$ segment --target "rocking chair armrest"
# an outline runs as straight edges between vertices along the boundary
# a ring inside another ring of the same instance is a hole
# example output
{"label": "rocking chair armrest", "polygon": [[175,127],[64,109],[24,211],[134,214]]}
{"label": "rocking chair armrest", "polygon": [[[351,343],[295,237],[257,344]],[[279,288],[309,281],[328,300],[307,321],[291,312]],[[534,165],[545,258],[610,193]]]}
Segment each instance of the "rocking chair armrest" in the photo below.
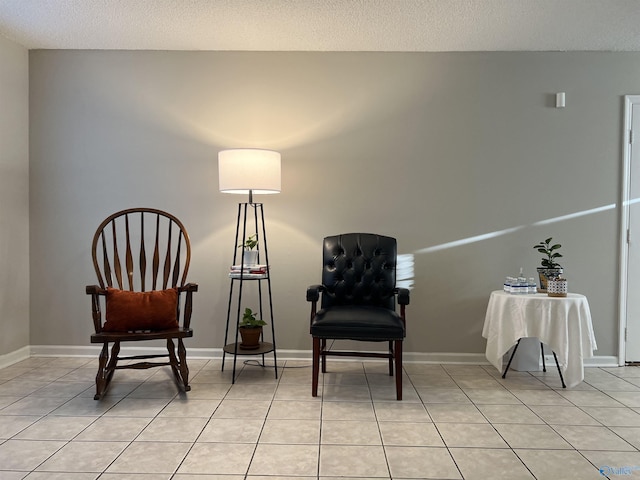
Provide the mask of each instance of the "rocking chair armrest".
{"label": "rocking chair armrest", "polygon": [[198,284],[194,283],[188,283],[182,287],[178,287],[178,291],[181,292],[197,292],[198,290]]}
{"label": "rocking chair armrest", "polygon": [[189,283],[181,287],[178,287],[178,292],[186,292],[186,297],[184,306],[183,321],[183,328],[188,329],[190,328],[190,323],[192,314],[193,306],[192,293],[198,291],[198,284],[194,283]]}
{"label": "rocking chair armrest", "polygon": [[99,295],[106,295],[106,289],[101,288],[97,285],[87,285],[86,288],[86,294],[90,295],[92,296],[91,301],[92,317],[96,334],[102,332],[102,317],[101,312]]}
{"label": "rocking chair armrest", "polygon": [[97,285],[87,285],[86,288],[86,294],[91,295],[106,295],[106,289],[101,288]]}

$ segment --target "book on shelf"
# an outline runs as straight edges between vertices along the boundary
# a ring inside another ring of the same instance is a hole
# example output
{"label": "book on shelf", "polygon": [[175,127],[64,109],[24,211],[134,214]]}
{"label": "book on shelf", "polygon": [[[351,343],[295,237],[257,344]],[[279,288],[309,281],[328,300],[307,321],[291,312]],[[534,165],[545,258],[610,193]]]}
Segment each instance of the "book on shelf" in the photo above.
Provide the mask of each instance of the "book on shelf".
{"label": "book on shelf", "polygon": [[234,278],[240,278],[240,277],[249,279],[254,278],[266,278],[269,270],[269,265],[234,265],[230,267],[229,277]]}
{"label": "book on shelf", "polygon": [[265,273],[269,270],[269,266],[265,264],[258,264],[254,265],[232,265],[230,268],[230,272],[235,272],[239,273],[241,271],[248,273]]}
{"label": "book on shelf", "polygon": [[267,278],[267,273],[244,273],[237,271],[239,272],[229,272],[229,277],[231,278],[238,279],[242,278],[243,279],[262,279]]}

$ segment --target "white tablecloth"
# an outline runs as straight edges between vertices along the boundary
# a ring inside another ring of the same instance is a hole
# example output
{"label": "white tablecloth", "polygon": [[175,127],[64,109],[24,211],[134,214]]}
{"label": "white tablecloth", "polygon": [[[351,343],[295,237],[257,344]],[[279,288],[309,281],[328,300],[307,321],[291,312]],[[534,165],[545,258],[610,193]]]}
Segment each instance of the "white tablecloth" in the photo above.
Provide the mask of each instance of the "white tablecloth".
{"label": "white tablecloth", "polygon": [[570,388],[580,383],[584,378],[583,359],[592,357],[593,351],[597,349],[588,302],[585,296],[571,293],[566,297],[550,297],[545,294],[529,294],[525,295],[509,294],[503,291],[493,291],[489,299],[482,336],[487,339],[486,359],[502,372],[503,355],[522,337],[536,337],[551,347],[557,356],[566,385]]}

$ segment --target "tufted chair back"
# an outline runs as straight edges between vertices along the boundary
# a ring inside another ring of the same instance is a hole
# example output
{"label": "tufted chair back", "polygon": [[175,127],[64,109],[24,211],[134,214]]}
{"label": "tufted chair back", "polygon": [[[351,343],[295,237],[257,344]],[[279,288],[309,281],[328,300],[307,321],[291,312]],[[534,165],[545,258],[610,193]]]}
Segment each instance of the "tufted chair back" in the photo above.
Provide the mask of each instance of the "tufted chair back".
{"label": "tufted chair back", "polygon": [[395,294],[397,245],[395,238],[365,233],[348,233],[324,238],[322,283],[324,287],[320,308],[343,305],[366,305],[386,308],[391,310],[395,310]]}

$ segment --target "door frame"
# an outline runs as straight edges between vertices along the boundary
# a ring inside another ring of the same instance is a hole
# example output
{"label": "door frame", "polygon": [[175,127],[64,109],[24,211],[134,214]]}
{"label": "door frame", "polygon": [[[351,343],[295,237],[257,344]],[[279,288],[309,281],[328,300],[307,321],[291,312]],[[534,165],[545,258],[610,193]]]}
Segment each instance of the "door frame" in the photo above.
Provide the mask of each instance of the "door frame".
{"label": "door frame", "polygon": [[619,301],[619,332],[618,365],[623,367],[626,363],[626,338],[627,316],[627,303],[628,299],[627,290],[627,283],[629,248],[628,238],[629,220],[631,159],[631,143],[632,113],[634,104],[640,104],[640,95],[624,95],[624,123],[622,139],[623,169],[622,185],[620,203],[621,207],[620,236]]}

